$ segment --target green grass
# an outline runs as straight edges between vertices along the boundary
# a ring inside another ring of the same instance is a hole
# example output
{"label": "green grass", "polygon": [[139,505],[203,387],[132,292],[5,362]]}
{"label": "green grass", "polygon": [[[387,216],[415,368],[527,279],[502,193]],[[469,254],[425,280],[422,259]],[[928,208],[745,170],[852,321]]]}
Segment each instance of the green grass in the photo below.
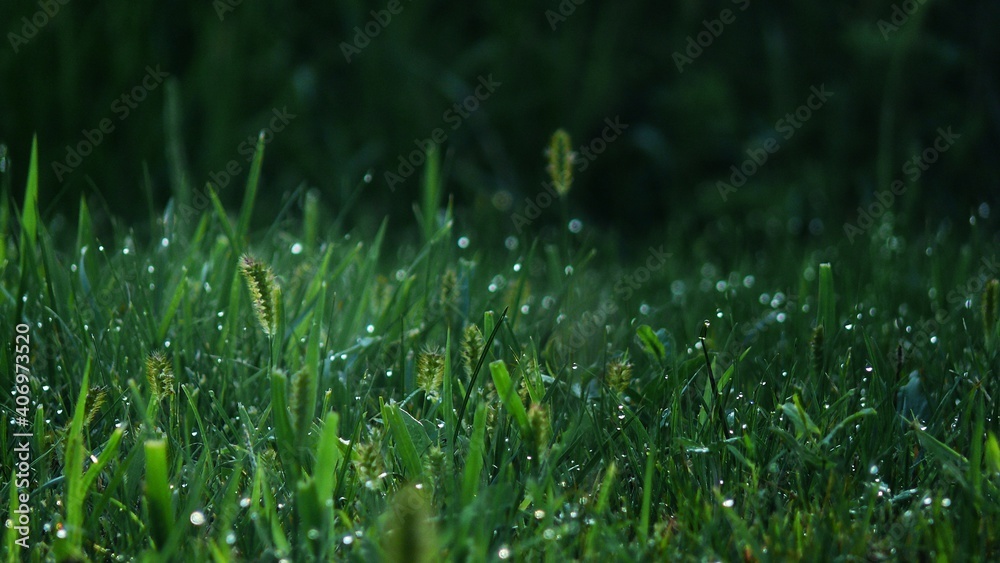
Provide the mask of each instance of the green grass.
{"label": "green grass", "polygon": [[[4,214],[0,307],[9,344],[0,347],[4,389],[13,388],[15,324],[28,323],[31,343],[31,484],[30,560],[137,558],[145,560],[439,560],[612,560],[962,559],[996,557],[1000,549],[1000,449],[997,444],[996,313],[980,309],[982,282],[999,274],[979,262],[997,255],[986,220],[965,237],[947,229],[921,234],[894,233],[889,218],[853,246],[842,240],[804,243],[773,236],[766,251],[708,251],[705,243],[666,237],[667,261],[627,296],[615,288],[646,265],[646,246],[634,248],[635,263],[619,263],[597,233],[520,238],[512,251],[498,239],[456,243],[479,222],[508,222],[490,211],[456,218],[435,160],[425,175],[417,226],[383,224],[376,233],[324,231],[322,213],[308,202],[276,212],[268,228],[250,229],[263,148],[259,145],[236,224],[219,203],[188,223],[168,206],[143,239],[119,223],[108,236],[92,232],[89,207],[81,203],[75,240],[38,217],[36,174],[30,173],[25,208]],[[251,292],[240,265],[245,251],[272,273],[280,290]],[[0,497],[18,503],[6,471],[16,463],[14,425],[0,436],[4,475]],[[925,424],[908,424],[896,413],[903,399],[927,403]],[[16,530],[5,530],[6,560],[17,561]],[[409,244],[385,245],[388,230],[412,233]],[[2,400],[8,420],[20,415],[12,399]],[[921,385],[901,390],[916,370]]]}

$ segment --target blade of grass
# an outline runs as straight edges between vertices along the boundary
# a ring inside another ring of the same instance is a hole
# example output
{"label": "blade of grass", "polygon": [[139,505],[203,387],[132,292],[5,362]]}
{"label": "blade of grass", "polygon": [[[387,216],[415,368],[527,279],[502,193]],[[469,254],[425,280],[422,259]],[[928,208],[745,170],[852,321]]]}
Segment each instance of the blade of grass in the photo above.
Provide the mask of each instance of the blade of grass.
{"label": "blade of grass", "polygon": [[144,444],[146,463],[145,483],[147,510],[150,520],[147,528],[152,537],[154,545],[159,551],[165,547],[175,520],[175,515],[172,505],[169,484],[169,474],[167,458],[167,443],[163,440],[147,440]]}
{"label": "blade of grass", "polygon": [[500,399],[520,430],[523,441],[530,439],[531,430],[524,404],[515,389],[506,366],[503,360],[495,360],[489,365],[493,381]]}
{"label": "blade of grass", "polygon": [[469,450],[466,461],[463,477],[461,500],[463,506],[469,506],[478,491],[481,473],[484,466],[486,407],[485,403],[479,403],[475,412]]}
{"label": "blade of grass", "polygon": [[412,480],[420,476],[422,472],[422,465],[413,441],[400,413],[398,404],[383,404],[381,409],[383,418],[393,436],[397,452],[402,460],[407,479]]}
{"label": "blade of grass", "polygon": [[236,233],[241,244],[246,241],[258,189],[262,166],[262,162],[264,153],[265,141],[264,130],[259,133],[249,174],[247,179],[243,203],[240,212]]}

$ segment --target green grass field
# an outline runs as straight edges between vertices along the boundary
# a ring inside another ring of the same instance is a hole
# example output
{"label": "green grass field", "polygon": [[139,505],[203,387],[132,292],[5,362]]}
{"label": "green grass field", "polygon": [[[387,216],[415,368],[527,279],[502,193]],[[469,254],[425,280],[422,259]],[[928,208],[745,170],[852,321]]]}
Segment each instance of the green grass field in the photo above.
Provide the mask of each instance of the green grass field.
{"label": "green grass field", "polygon": [[[983,207],[969,225],[931,224],[922,232],[897,233],[891,210],[851,243],[839,233],[806,239],[719,223],[698,240],[670,235],[621,251],[590,224],[573,223],[574,195],[564,153],[553,152],[558,200],[544,213],[563,217],[555,233],[490,238],[476,225],[509,224],[511,216],[490,208],[456,212],[434,157],[423,169],[414,222],[344,232],[311,191],[288,194],[284,208],[254,209],[259,179],[268,172],[261,144],[250,169],[235,181],[245,185],[240,209],[225,209],[212,192],[192,215],[170,202],[141,233],[113,219],[110,234],[98,235],[85,202],[75,222],[53,222],[39,213],[38,156],[33,154],[24,191],[5,176],[0,204],[0,307],[5,341],[0,351],[7,431],[0,433],[6,560],[292,561],[843,560],[984,560],[1000,556],[997,306],[995,221]],[[764,245],[748,252],[739,241],[752,234]]]}

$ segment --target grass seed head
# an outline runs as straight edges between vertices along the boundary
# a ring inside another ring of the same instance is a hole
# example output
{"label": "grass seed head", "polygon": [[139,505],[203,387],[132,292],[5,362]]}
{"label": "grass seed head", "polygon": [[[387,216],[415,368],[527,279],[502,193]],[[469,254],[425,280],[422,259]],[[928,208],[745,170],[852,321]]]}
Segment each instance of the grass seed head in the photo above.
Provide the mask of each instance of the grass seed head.
{"label": "grass seed head", "polygon": [[107,398],[107,387],[100,386],[91,388],[88,391],[85,406],[85,416],[84,425],[89,426],[105,403]]}
{"label": "grass seed head", "polygon": [[358,480],[368,489],[375,489],[377,485],[385,475],[385,471],[382,462],[383,457],[378,442],[371,443],[362,443],[354,445],[352,463],[358,476]]}
{"label": "grass seed head", "polygon": [[573,165],[575,161],[575,154],[571,149],[570,139],[569,135],[565,130],[560,128],[554,132],[547,151],[548,161],[547,170],[556,192],[562,197],[566,196],[570,190],[573,179]]}
{"label": "grass seed head", "polygon": [[458,310],[460,295],[458,284],[458,277],[456,271],[452,268],[448,268],[442,275],[440,283],[439,294],[439,304],[441,309],[441,313],[445,318],[450,327],[452,323],[453,313]]}
{"label": "grass seed head", "polygon": [[300,434],[308,432],[308,427],[311,422],[314,409],[314,405],[309,404],[309,393],[311,382],[311,375],[309,370],[304,369],[295,373],[292,378],[291,389],[291,393],[289,399],[289,409],[292,415],[292,423],[295,431]]}
{"label": "grass seed head", "polygon": [[461,348],[461,354],[463,367],[468,378],[471,378],[485,346],[484,338],[478,326],[471,322],[464,330]]}
{"label": "grass seed head", "polygon": [[254,311],[265,334],[270,337],[274,336],[277,330],[278,311],[280,296],[280,290],[273,272],[266,263],[245,253],[240,260],[240,271],[244,278],[251,296]]}
{"label": "grass seed head", "polygon": [[813,371],[813,376],[817,377],[823,372],[824,358],[824,329],[823,325],[817,325],[814,330],[810,342],[810,365]]}
{"label": "grass seed head", "polygon": [[551,430],[549,413],[548,408],[541,404],[537,403],[532,403],[527,412],[528,421],[531,428],[536,453],[540,456],[544,455],[547,449],[551,435]]}
{"label": "grass seed head", "polygon": [[411,485],[397,491],[390,507],[384,516],[384,532],[382,536],[382,542],[387,561],[410,561],[416,563],[428,563],[439,560],[441,556],[436,536],[436,531],[431,515],[429,493],[425,488]]}
{"label": "grass seed head", "polygon": [[174,391],[173,385],[174,377],[171,364],[162,351],[154,351],[147,356],[146,363],[146,376],[154,399],[158,401],[173,395]]}
{"label": "grass seed head", "polygon": [[438,349],[427,349],[418,354],[416,381],[419,388],[424,391],[429,398],[436,398],[443,383],[444,371],[444,356]]}
{"label": "grass seed head", "polygon": [[632,376],[632,365],[626,357],[612,359],[607,365],[605,381],[609,387],[619,393],[623,393],[630,385]]}

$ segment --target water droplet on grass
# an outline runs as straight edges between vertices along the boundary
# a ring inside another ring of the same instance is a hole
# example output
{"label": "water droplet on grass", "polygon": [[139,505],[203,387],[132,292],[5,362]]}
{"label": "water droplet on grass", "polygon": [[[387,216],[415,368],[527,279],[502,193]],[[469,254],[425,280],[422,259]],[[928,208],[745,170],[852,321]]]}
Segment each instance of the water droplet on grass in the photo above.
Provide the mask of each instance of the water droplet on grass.
{"label": "water droplet on grass", "polygon": [[195,511],[191,513],[190,518],[190,523],[196,526],[202,526],[206,521],[205,515],[200,511]]}

